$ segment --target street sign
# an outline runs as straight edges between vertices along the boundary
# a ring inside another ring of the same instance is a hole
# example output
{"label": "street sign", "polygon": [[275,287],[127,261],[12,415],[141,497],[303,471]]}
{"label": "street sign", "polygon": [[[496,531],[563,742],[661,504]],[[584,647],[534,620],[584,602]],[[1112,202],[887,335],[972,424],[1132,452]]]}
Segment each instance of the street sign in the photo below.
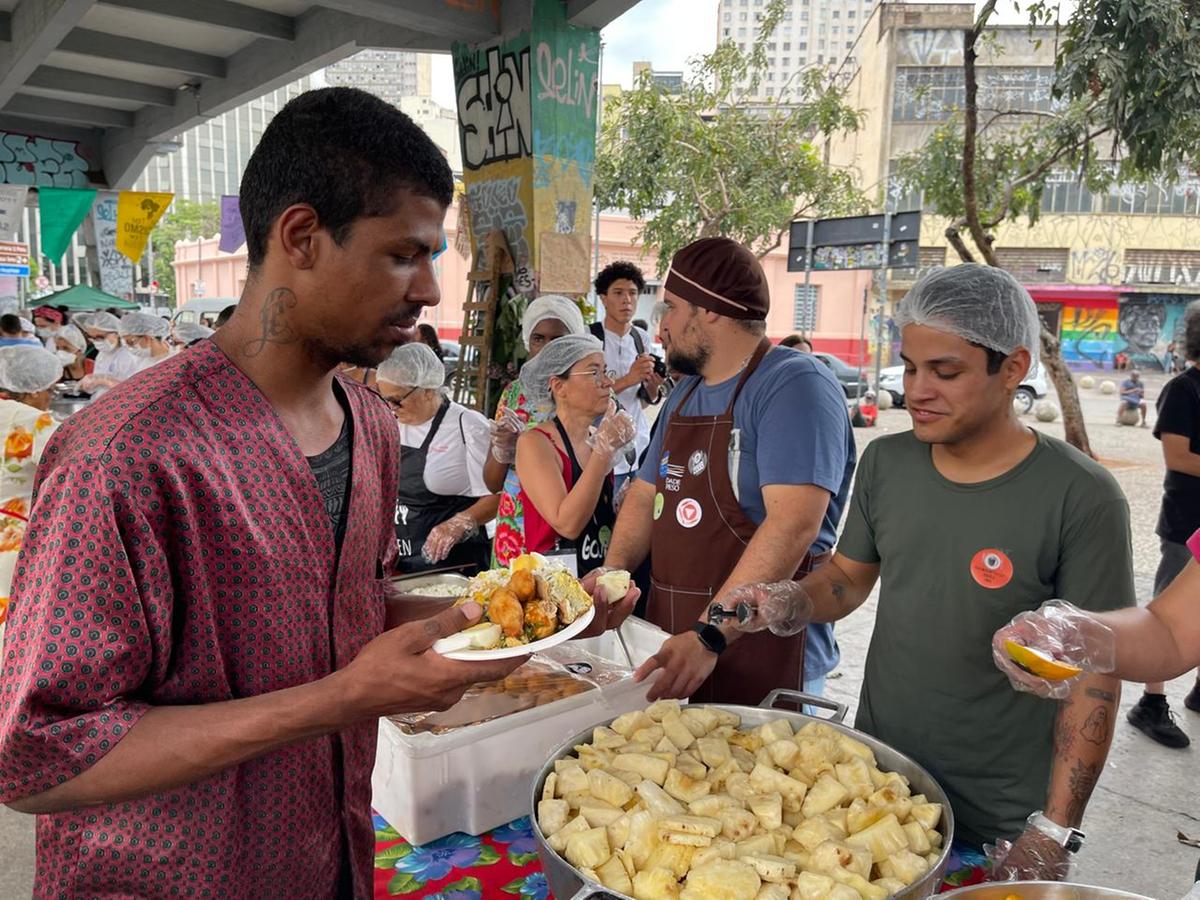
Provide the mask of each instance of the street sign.
{"label": "street sign", "polygon": [[[788,263],[788,271],[911,268],[917,266],[920,226],[920,211],[793,222],[790,229]],[[886,265],[883,246],[886,239],[888,246]]]}
{"label": "street sign", "polygon": [[29,277],[30,273],[30,257],[28,244],[19,242],[0,242],[0,275]]}

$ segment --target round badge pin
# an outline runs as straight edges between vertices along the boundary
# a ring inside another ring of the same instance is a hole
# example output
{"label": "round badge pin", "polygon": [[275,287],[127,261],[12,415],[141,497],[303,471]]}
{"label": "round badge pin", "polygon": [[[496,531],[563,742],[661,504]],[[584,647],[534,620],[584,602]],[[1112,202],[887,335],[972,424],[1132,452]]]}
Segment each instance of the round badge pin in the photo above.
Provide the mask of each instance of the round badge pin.
{"label": "round badge pin", "polygon": [[655,495],[653,514],[653,519],[657,521],[661,516],[663,512],[665,503],[665,499],[663,494],[660,492]]}
{"label": "round badge pin", "polygon": [[970,567],[971,576],[977,584],[987,589],[1001,589],[1011,582],[1014,571],[1012,561],[1003,551],[991,548],[978,551],[971,560]]}
{"label": "round badge pin", "polygon": [[696,450],[690,455],[688,463],[688,470],[691,475],[697,476],[703,473],[707,467],[708,461],[708,456],[706,452],[702,450]]}
{"label": "round badge pin", "polygon": [[676,518],[679,525],[688,529],[696,527],[701,522],[703,515],[703,511],[699,503],[693,499],[689,498],[685,498],[680,501],[676,508]]}

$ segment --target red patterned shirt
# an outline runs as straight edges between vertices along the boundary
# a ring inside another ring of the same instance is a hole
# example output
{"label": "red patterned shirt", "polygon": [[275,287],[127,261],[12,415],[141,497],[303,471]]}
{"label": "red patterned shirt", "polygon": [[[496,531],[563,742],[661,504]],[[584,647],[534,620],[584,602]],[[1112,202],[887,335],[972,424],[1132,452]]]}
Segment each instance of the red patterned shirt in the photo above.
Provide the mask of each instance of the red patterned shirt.
{"label": "red patterned shirt", "polygon": [[[33,513],[18,566],[0,670],[0,803],[48,790],[93,765],[154,705],[200,704],[257,695],[314,681],[347,664],[384,627],[383,576],[392,554],[391,515],[397,490],[398,444],[394,418],[368,389],[344,380],[353,420],[353,471],[345,537],[338,562],[329,518],[310,465],[263,395],[209,340],[119,385],[59,429],[42,462]],[[358,898],[371,895],[373,840],[369,801],[377,729],[371,724],[286,747],[186,787],[135,801],[37,817],[37,896],[332,896],[347,843]],[[277,837],[282,823],[290,829],[286,844]]]}

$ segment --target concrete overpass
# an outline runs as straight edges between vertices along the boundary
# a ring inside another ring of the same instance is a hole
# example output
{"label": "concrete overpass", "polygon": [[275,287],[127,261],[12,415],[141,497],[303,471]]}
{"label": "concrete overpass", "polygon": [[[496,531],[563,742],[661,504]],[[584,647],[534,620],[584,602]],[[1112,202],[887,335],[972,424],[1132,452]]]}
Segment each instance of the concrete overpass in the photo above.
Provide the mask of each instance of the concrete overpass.
{"label": "concrete overpass", "polygon": [[[528,26],[533,0],[127,0],[0,0],[0,133],[0,182],[129,188],[150,160],[172,137],[206,119],[366,48],[447,52],[454,41],[481,43]],[[638,0],[564,0],[570,24],[600,28],[635,5]]]}

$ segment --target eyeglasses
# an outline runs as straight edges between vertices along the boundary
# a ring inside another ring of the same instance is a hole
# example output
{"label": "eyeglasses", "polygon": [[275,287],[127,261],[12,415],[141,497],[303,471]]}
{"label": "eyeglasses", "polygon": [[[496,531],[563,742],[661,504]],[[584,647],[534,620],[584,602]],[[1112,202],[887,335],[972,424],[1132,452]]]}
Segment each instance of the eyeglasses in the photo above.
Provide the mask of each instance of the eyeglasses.
{"label": "eyeglasses", "polygon": [[602,386],[607,381],[616,381],[616,373],[611,370],[605,370],[595,369],[568,373],[567,377],[580,377],[584,376],[591,377],[597,386]]}
{"label": "eyeglasses", "polygon": [[404,404],[407,399],[420,388],[418,387],[413,387],[401,397],[397,398],[380,395],[393,411],[398,411],[402,410]]}

